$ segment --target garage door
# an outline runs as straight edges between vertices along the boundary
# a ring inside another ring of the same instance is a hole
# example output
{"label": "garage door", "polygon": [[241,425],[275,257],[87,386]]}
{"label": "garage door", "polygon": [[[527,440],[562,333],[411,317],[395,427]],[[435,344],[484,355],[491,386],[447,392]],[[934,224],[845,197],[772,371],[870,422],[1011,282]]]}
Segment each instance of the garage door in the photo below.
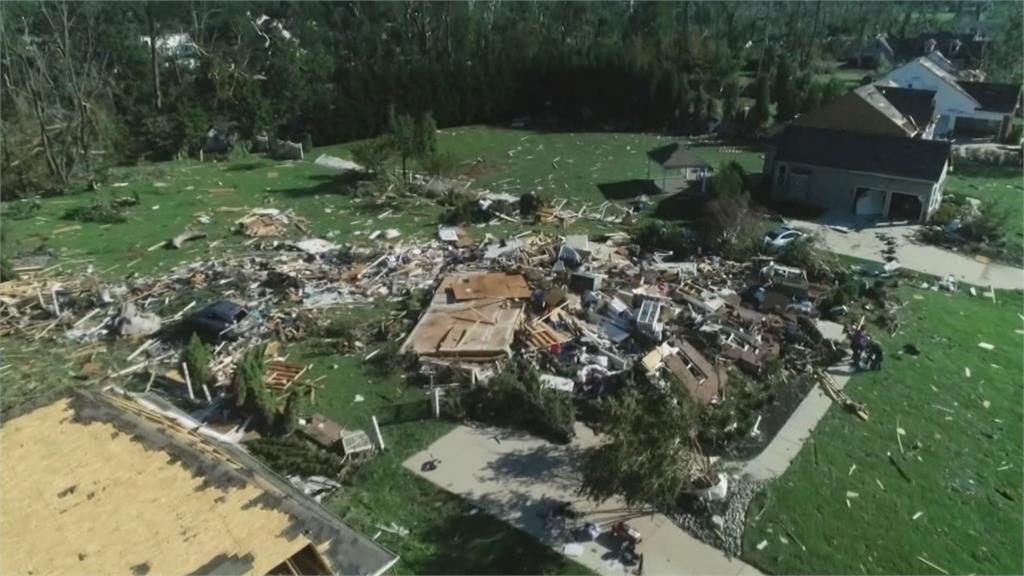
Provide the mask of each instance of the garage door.
{"label": "garage door", "polygon": [[856,192],[856,196],[854,212],[856,215],[869,216],[881,216],[885,210],[886,191],[867,188],[858,188]]}

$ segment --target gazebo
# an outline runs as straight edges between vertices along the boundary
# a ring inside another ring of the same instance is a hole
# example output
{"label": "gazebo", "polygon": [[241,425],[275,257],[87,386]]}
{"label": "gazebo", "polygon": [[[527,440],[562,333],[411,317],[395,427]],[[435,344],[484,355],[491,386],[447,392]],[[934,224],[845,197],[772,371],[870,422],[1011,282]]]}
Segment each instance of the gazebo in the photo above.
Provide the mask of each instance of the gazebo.
{"label": "gazebo", "polygon": [[699,182],[701,192],[706,192],[707,180],[713,171],[709,164],[680,142],[676,142],[648,151],[648,166],[647,177],[651,180],[651,162],[657,163],[662,168],[661,189],[668,192],[668,181],[682,180],[684,184],[690,182]]}

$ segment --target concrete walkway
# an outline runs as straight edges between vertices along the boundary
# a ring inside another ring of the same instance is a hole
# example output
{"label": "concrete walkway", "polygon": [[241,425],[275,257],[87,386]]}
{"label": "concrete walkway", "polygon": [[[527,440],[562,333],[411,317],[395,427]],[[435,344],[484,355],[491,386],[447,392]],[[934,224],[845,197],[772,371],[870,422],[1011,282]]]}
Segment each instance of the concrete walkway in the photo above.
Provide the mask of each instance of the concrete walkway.
{"label": "concrete walkway", "polygon": [[992,286],[998,289],[1024,289],[1024,269],[996,263],[985,263],[968,256],[933,246],[919,243],[913,238],[920,226],[910,225],[877,226],[843,233],[828,227],[827,223],[798,220],[791,220],[791,226],[819,235],[829,250],[837,253],[880,262],[885,262],[883,251],[887,247],[880,235],[892,237],[896,242],[894,255],[903,268],[943,277],[951,274],[961,282],[984,287]]}
{"label": "concrete walkway", "polygon": [[[736,559],[727,558],[721,551],[694,538],[680,529],[664,515],[629,508],[618,498],[599,503],[580,499],[575,493],[580,481],[577,470],[583,450],[598,443],[590,429],[577,425],[577,437],[569,446],[558,446],[519,432],[496,428],[460,426],[420,453],[408,459],[403,466],[441,487],[466,499],[565,554],[566,539],[559,529],[545,525],[543,517],[556,502],[571,501],[576,509],[585,514],[585,521],[593,522],[605,530],[616,521],[626,520],[643,535],[643,541],[638,548],[645,558],[644,573],[651,575],[759,575],[756,569]],[[583,543],[579,556],[567,555],[596,572],[605,575],[632,574],[633,567],[623,566],[618,560],[618,543],[604,532],[596,541]],[[442,460],[437,469],[427,472],[421,470],[421,465],[432,457]]]}
{"label": "concrete walkway", "polygon": [[[819,387],[815,385],[771,441],[758,456],[741,465],[741,473],[755,480],[770,480],[781,476],[787,469],[817,425],[834,403]],[[853,368],[847,361],[827,370],[834,380],[838,388],[844,388],[853,372]],[[841,341],[845,339],[842,325],[827,321],[818,321],[817,325],[823,336],[830,339]]]}

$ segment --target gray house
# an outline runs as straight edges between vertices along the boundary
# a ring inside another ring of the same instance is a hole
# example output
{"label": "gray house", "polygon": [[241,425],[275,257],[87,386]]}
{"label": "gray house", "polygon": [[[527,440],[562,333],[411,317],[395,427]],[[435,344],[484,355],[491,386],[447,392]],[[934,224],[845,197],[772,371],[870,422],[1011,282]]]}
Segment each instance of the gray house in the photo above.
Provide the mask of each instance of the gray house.
{"label": "gray house", "polygon": [[927,221],[939,206],[948,169],[951,146],[949,142],[794,125],[788,125],[772,136],[766,145],[764,171],[771,198],[776,201],[817,207],[834,214],[892,220]]}

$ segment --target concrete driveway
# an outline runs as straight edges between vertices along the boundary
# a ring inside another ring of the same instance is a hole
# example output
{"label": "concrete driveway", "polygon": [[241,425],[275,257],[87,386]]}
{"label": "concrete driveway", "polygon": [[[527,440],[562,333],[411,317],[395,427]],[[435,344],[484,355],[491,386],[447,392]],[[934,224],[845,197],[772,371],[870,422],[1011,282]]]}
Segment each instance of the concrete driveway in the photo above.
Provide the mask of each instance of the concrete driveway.
{"label": "concrete driveway", "polygon": [[918,242],[913,238],[920,225],[902,225],[880,226],[842,232],[833,229],[825,222],[790,220],[789,225],[819,235],[829,250],[841,254],[881,262],[885,261],[884,251],[887,247],[883,239],[890,236],[895,242],[895,256],[903,268],[943,277],[951,274],[961,282],[987,287],[991,286],[1000,289],[1024,289],[1024,269],[996,263],[982,262],[974,258]]}
{"label": "concrete driveway", "polygon": [[[557,526],[545,525],[544,516],[556,502],[571,501],[576,509],[585,514],[585,519],[607,530],[614,522],[625,519],[643,535],[638,551],[644,554],[644,573],[651,575],[745,575],[760,574],[754,568],[738,560],[727,558],[721,551],[698,540],[681,530],[663,515],[628,508],[621,500],[614,499],[601,503],[583,500],[574,495],[579,483],[577,468],[583,450],[598,441],[586,427],[577,424],[577,438],[569,446],[558,446],[519,432],[496,428],[460,426],[421,452],[408,459],[403,466],[441,487],[466,499],[531,535],[560,552],[565,553],[566,537]],[[632,574],[635,567],[624,567],[618,560],[618,543],[605,532],[596,541],[584,543],[579,555],[567,554],[598,573],[606,575]],[[421,470],[422,464],[433,457],[441,460],[437,469],[427,472]]]}

